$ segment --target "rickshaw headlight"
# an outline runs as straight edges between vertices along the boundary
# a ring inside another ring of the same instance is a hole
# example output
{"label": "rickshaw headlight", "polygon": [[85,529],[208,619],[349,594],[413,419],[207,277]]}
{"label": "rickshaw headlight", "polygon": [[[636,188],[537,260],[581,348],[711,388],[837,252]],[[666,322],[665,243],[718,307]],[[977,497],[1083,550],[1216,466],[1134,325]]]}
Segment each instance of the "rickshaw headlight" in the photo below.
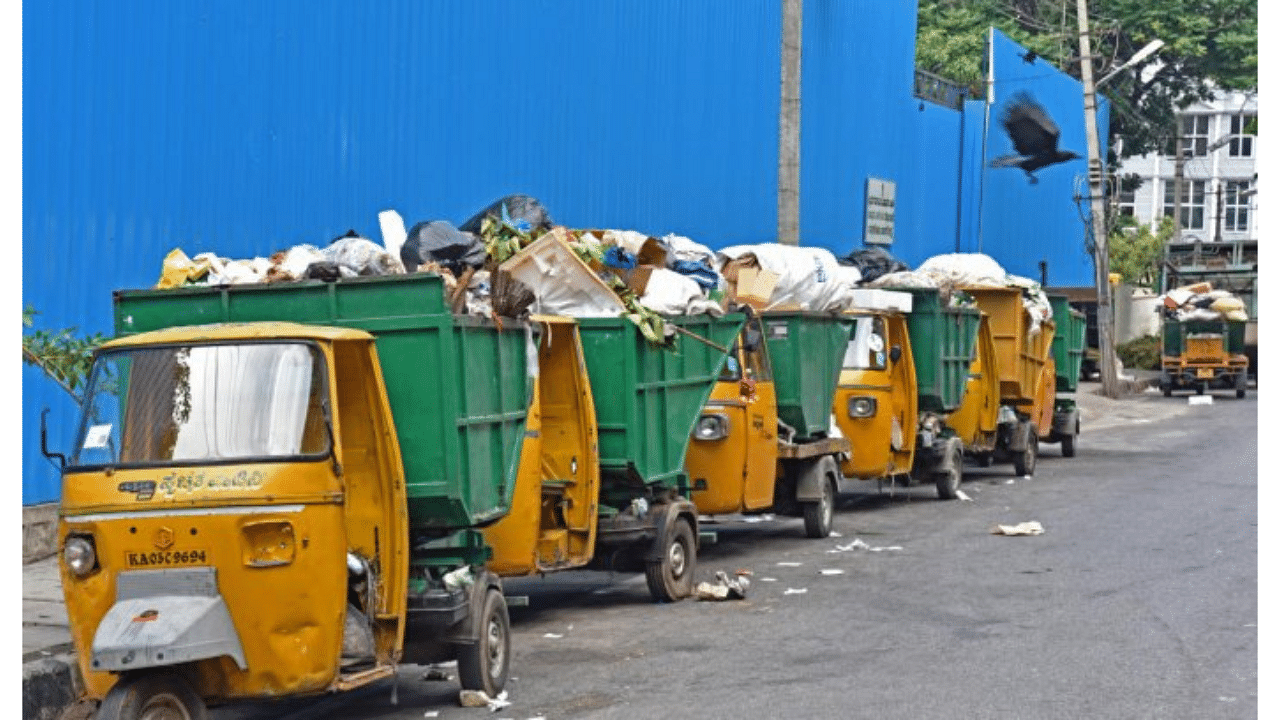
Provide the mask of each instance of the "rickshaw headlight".
{"label": "rickshaw headlight", "polygon": [[97,565],[95,549],[91,539],[81,536],[69,536],[65,542],[63,552],[65,565],[71,573],[78,577],[84,577],[91,573]]}
{"label": "rickshaw headlight", "polygon": [[875,416],[877,405],[875,398],[865,397],[851,397],[848,402],[848,413],[851,418],[861,418]]}
{"label": "rickshaw headlight", "polygon": [[729,422],[726,416],[718,414],[705,414],[700,417],[694,428],[693,437],[698,440],[716,440],[726,437],[729,433]]}

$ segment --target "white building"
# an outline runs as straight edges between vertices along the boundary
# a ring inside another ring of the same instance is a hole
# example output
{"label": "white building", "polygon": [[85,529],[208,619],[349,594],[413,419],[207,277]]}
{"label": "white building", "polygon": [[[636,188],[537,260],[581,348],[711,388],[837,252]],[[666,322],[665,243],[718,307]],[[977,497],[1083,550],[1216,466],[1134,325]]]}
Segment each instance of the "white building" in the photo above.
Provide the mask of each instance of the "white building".
{"label": "white building", "polygon": [[[1258,236],[1257,201],[1253,190],[1256,186],[1257,138],[1246,131],[1257,117],[1257,93],[1223,92],[1210,102],[1193,105],[1180,114],[1183,153],[1182,222],[1182,242],[1256,240]],[[1116,176],[1135,174],[1142,178],[1142,185],[1133,191],[1117,193],[1116,201],[1119,214],[1131,215],[1155,229],[1160,218],[1174,215],[1176,158],[1173,154],[1150,154],[1123,160]]]}

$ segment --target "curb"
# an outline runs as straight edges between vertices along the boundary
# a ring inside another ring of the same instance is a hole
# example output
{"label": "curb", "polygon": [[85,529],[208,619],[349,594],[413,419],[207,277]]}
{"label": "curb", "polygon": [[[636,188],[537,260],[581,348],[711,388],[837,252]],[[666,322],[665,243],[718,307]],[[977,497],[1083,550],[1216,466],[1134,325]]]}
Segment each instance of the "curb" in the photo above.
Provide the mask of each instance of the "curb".
{"label": "curb", "polygon": [[64,655],[23,663],[22,692],[23,696],[22,715],[23,720],[56,720],[69,708],[75,704],[79,696],[78,674],[74,656]]}

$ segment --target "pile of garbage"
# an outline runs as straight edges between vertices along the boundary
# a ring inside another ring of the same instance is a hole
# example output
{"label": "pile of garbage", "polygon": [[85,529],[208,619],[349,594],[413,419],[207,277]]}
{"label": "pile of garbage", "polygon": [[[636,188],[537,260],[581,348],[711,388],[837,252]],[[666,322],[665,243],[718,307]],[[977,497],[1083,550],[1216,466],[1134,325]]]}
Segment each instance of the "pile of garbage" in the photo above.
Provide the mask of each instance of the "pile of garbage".
{"label": "pile of garbage", "polygon": [[663,316],[718,314],[745,305],[758,311],[779,310],[838,312],[855,307],[862,288],[938,287],[946,304],[971,306],[974,300],[962,291],[965,286],[1021,287],[1034,334],[1053,311],[1037,282],[1009,274],[988,255],[954,254],[933,256],[914,271],[881,247],[867,247],[839,259],[826,249],[775,244],[735,245],[714,251],[686,237],[672,234],[656,237],[629,229],[572,229],[555,223],[541,201],[526,195],[509,195],[492,203],[458,226],[442,219],[419,222],[406,231],[403,219],[392,209],[379,214],[382,244],[351,231],[322,246],[299,244],[265,258],[229,259],[208,252],[189,257],[177,248],[165,258],[158,288],[315,280],[333,281],[352,277],[427,272],[441,276],[452,312],[482,316],[521,317],[531,313],[581,317],[628,317],[651,341],[664,343],[675,333],[663,324]]}
{"label": "pile of garbage", "polygon": [[973,305],[973,299],[963,292],[964,287],[1016,287],[1022,289],[1023,304],[1028,313],[1030,334],[1039,333],[1041,324],[1053,317],[1052,306],[1039,283],[1031,279],[1007,273],[993,258],[981,253],[954,253],[935,256],[928,259],[915,270],[898,270],[879,275],[867,284],[872,287],[885,288],[938,288],[944,303],[953,306]]}
{"label": "pile of garbage", "polygon": [[1230,321],[1247,321],[1249,317],[1243,300],[1226,290],[1214,290],[1210,283],[1203,282],[1172,289],[1160,297],[1164,318],[1181,321],[1215,321],[1224,319]]}

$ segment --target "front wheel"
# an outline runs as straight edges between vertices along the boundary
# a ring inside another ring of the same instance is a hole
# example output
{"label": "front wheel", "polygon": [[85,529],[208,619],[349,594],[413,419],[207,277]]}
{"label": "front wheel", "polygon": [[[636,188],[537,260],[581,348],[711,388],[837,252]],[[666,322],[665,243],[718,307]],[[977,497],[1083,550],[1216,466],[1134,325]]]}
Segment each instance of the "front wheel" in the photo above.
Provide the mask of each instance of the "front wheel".
{"label": "front wheel", "polygon": [[458,668],[460,684],[465,689],[482,691],[491,698],[497,697],[502,691],[508,678],[510,657],[510,625],[508,611],[504,598],[498,590],[491,588],[487,590],[483,608],[478,641],[474,643],[462,646],[458,653]]}
{"label": "front wheel", "polygon": [[829,537],[832,528],[835,500],[834,480],[825,475],[822,479],[821,497],[816,501],[805,502],[803,506],[804,524],[807,537],[818,539]]}
{"label": "front wheel", "polygon": [[681,518],[676,520],[663,548],[660,560],[650,561],[646,566],[646,580],[652,597],[659,602],[677,601],[691,595],[696,561],[696,547],[692,529],[687,519]]}
{"label": "front wheel", "polygon": [[152,673],[121,679],[107,694],[94,717],[98,720],[207,720],[207,710],[202,700],[181,677],[171,673]]}

